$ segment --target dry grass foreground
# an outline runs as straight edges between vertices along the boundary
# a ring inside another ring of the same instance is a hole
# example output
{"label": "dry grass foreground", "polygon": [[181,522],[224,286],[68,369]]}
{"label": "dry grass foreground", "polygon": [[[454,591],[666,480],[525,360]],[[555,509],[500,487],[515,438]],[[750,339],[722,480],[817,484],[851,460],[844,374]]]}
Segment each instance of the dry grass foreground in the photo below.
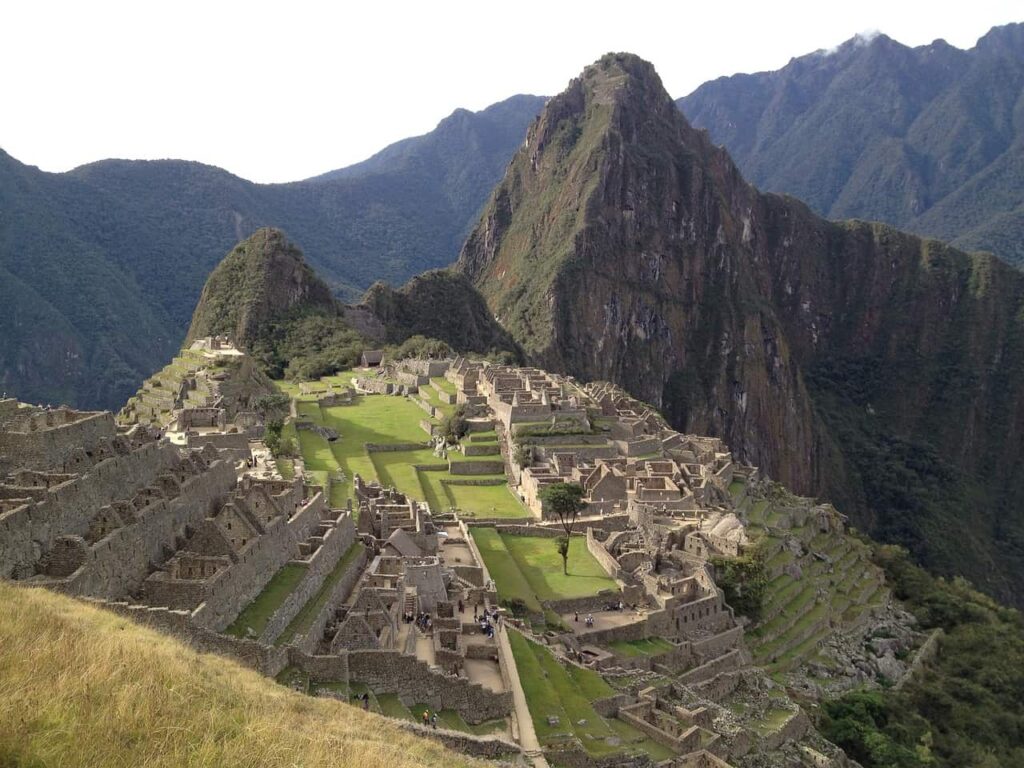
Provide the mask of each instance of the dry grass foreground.
{"label": "dry grass foreground", "polygon": [[345,766],[401,768],[408,766],[472,766],[481,764],[447,750],[435,742],[414,737],[380,717],[341,702],[311,698],[293,692],[230,660],[195,652],[182,643],[100,609],[41,589],[19,588],[0,582],[0,768],[11,766],[145,766],[149,768],[191,766]]}

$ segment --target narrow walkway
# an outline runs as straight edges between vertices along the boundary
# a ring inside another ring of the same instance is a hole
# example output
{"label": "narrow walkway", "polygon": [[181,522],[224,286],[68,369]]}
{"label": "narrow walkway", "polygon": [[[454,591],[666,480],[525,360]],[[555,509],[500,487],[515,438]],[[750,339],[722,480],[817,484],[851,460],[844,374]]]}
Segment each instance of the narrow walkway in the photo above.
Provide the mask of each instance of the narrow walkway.
{"label": "narrow walkway", "polygon": [[542,753],[542,749],[536,734],[524,692],[520,680],[508,636],[509,629],[503,623],[499,628],[497,635],[502,663],[506,665],[506,669],[512,685],[513,707],[513,728],[518,730],[518,741],[528,759],[532,761],[534,768],[548,768],[548,764]]}

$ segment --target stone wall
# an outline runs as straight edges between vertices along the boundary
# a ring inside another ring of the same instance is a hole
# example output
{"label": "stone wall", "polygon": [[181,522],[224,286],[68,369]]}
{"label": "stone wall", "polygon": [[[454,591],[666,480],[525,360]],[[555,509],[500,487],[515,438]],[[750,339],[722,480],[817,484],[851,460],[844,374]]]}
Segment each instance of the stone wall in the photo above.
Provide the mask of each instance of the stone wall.
{"label": "stone wall", "polygon": [[333,616],[337,608],[348,598],[362,573],[369,557],[369,550],[361,546],[361,551],[354,559],[342,577],[333,587],[323,608],[304,634],[298,634],[293,637],[289,645],[308,653],[314,653],[319,645],[327,625]]}
{"label": "stone wall", "polygon": [[523,752],[520,747],[514,743],[497,736],[478,736],[468,733],[440,728],[435,729],[407,721],[396,721],[399,727],[412,733],[417,736],[437,740],[449,748],[464,754],[493,760],[514,755],[519,755]]}
{"label": "stone wall", "polygon": [[15,569],[31,568],[40,554],[34,542],[40,542],[44,547],[61,535],[87,535],[92,520],[101,507],[116,500],[131,497],[137,489],[152,484],[158,476],[172,466],[177,458],[177,449],[171,445],[152,442],[143,445],[129,454],[114,456],[96,464],[85,474],[51,489],[38,504],[9,511],[0,517],[0,577],[9,577]]}
{"label": "stone wall", "polygon": [[473,461],[453,459],[449,461],[449,472],[453,475],[498,475],[504,473],[504,462],[500,460],[496,461]]}
{"label": "stone wall", "polygon": [[233,659],[268,676],[276,676],[288,665],[288,654],[286,650],[260,644],[254,641],[231,637],[192,624],[190,613],[186,612],[89,598],[87,602],[120,615],[130,620],[182,640],[199,652],[219,654]]}
{"label": "stone wall", "polygon": [[272,643],[304,606],[319,590],[328,574],[333,570],[355,540],[356,529],[350,512],[345,512],[338,520],[335,526],[327,531],[322,544],[308,561],[293,560],[294,563],[306,563],[307,570],[304,576],[269,619],[259,640],[265,643]]}
{"label": "stone wall", "polygon": [[327,509],[323,494],[318,493],[288,521],[276,524],[242,550],[237,560],[221,579],[209,590],[205,601],[192,615],[197,624],[216,630],[223,630],[236,618],[243,608],[256,598],[276,572],[287,562],[297,555],[299,542],[306,540],[310,535],[312,528],[319,523]]}
{"label": "stone wall", "polygon": [[508,716],[513,705],[510,692],[495,693],[463,678],[433,672],[426,664],[413,657],[395,651],[379,650],[350,651],[348,662],[350,679],[366,684],[377,693],[396,693],[406,705],[421,703],[436,709],[454,709],[470,724]]}
{"label": "stone wall", "polygon": [[[12,463],[17,468],[42,469],[61,469],[76,449],[83,448],[88,452],[103,438],[113,437],[116,431],[113,413],[105,412],[91,413],[76,421],[47,427],[43,426],[33,431],[18,432],[0,431],[0,455],[12,457]],[[32,417],[35,422],[41,421],[49,414],[38,412]]]}
{"label": "stone wall", "polygon": [[620,568],[619,564],[616,560],[605,548],[602,543],[595,539],[593,529],[588,526],[586,532],[586,541],[587,549],[592,555],[612,578],[617,578],[620,572]]}
{"label": "stone wall", "polygon": [[118,598],[141,587],[152,563],[163,562],[166,551],[173,549],[187,526],[197,526],[205,518],[214,502],[228,494],[236,483],[235,471],[228,462],[217,461],[204,473],[187,478],[178,497],[170,500],[160,499],[138,512],[136,522],[113,531],[90,547],[85,564],[63,584],[52,584],[53,587],[71,594],[110,598]]}

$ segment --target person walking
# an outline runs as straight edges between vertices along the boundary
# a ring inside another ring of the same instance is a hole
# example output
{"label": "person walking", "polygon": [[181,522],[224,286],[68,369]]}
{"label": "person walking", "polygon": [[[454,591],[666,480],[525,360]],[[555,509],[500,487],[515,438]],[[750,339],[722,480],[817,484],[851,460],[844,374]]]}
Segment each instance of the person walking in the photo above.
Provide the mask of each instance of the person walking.
{"label": "person walking", "polygon": [[437,722],[438,720],[436,710],[431,717],[430,722],[433,730],[437,730]]}
{"label": "person walking", "polygon": [[428,709],[424,709],[422,717],[423,719],[423,725],[426,726],[428,725],[430,718],[430,713]]}

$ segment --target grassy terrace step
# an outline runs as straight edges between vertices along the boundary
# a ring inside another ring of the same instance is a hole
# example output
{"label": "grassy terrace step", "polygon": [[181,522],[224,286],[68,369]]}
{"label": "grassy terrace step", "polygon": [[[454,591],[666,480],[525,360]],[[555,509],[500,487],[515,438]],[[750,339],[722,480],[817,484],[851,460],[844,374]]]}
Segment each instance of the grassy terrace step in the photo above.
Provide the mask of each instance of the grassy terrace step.
{"label": "grassy terrace step", "polygon": [[359,542],[354,542],[339,560],[336,566],[326,577],[319,590],[300,610],[273,644],[278,646],[287,644],[298,634],[304,634],[310,627],[318,615],[325,607],[333,589],[364,548]]}
{"label": "grassy terrace step", "polygon": [[[828,627],[821,629],[814,629],[815,624],[828,616],[830,609],[829,605],[819,604],[795,621],[781,634],[769,642],[754,646],[753,651],[755,658],[761,661],[770,661],[773,655],[796,640],[801,647],[805,644],[808,634],[823,637],[829,633]],[[795,649],[790,649],[778,658],[791,657]]]}
{"label": "grassy terrace step", "polygon": [[249,628],[258,636],[262,634],[271,616],[284,602],[308,571],[306,565],[286,564],[274,575],[261,592],[239,615],[224,632],[237,637],[246,637]]}
{"label": "grassy terrace step", "polygon": [[[618,720],[602,718],[592,706],[593,700],[614,695],[615,691],[595,672],[575,667],[566,668],[545,648],[530,641],[514,630],[509,630],[509,639],[538,739],[544,745],[557,744],[564,735],[575,735],[589,754],[594,757],[623,753],[647,753],[655,762],[672,757],[673,753],[628,724]],[[549,716],[559,717],[559,725],[549,725]]]}

